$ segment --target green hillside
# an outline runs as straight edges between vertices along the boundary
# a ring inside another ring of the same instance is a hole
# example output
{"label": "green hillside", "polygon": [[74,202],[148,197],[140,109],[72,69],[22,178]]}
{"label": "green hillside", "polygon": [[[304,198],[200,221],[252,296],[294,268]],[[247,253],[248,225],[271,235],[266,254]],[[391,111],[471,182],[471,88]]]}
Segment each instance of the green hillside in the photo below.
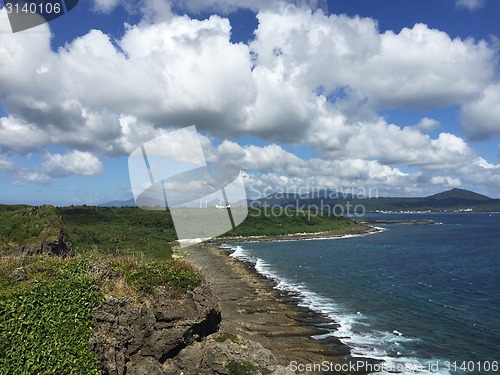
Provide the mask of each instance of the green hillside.
{"label": "green hillside", "polygon": [[93,250],[106,254],[139,255],[156,258],[169,258],[171,254],[171,247],[173,243],[177,239],[171,217],[166,210],[145,210],[134,207],[125,207],[121,208],[109,207],[75,206],[63,207],[58,209],[61,215],[64,226],[65,233],[73,244],[76,252],[81,254]]}
{"label": "green hillside", "polygon": [[[98,368],[99,360],[90,348],[89,341],[92,336],[92,309],[100,305],[105,296],[128,297],[138,302],[150,295],[157,286],[161,286],[181,295],[202,283],[202,276],[189,265],[176,259],[170,259],[170,240],[174,241],[172,225],[166,212],[147,212],[137,209],[106,209],[87,207],[74,207],[58,209],[52,206],[31,207],[22,205],[16,206],[0,205],[0,374],[18,375],[35,374],[39,375],[60,374],[102,374]],[[74,256],[68,251],[61,257],[51,251],[67,245],[77,247],[79,255]],[[27,248],[44,249],[44,253],[23,251]]]}
{"label": "green hillside", "polygon": [[455,188],[441,193],[421,198],[383,198],[364,200],[358,203],[364,204],[367,210],[372,211],[378,210],[385,211],[462,211],[466,210],[478,212],[496,212],[500,211],[500,200],[493,199],[484,195],[463,189],[459,189]]}
{"label": "green hillside", "polygon": [[[90,252],[115,255],[136,256],[159,259],[168,259],[171,255],[171,249],[175,244],[177,239],[173,222],[169,212],[164,210],[145,210],[135,207],[106,207],[76,206],[56,208],[52,206],[31,207],[27,206],[12,206],[0,205],[0,254],[9,254],[24,246],[36,246],[49,239],[56,241],[60,231],[64,232],[65,241],[73,248],[76,254],[85,254]],[[320,232],[346,229],[356,224],[351,220],[341,217],[310,213],[304,210],[272,211],[250,209],[247,218],[237,227],[222,236],[257,236]],[[202,224],[210,226],[211,222]]]}

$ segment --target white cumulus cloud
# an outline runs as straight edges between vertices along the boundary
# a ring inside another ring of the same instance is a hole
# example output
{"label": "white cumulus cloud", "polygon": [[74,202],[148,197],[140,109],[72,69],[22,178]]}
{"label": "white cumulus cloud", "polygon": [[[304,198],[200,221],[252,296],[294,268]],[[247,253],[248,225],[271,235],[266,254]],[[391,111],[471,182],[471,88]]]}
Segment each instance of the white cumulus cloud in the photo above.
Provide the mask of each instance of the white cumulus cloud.
{"label": "white cumulus cloud", "polygon": [[461,118],[467,132],[471,138],[479,140],[488,138],[493,135],[500,134],[500,83],[497,83],[486,88],[483,93],[478,99],[467,104],[462,109]]}
{"label": "white cumulus cloud", "polygon": [[99,159],[90,153],[78,151],[72,151],[64,154],[53,154],[47,153],[45,156],[46,160],[42,165],[44,173],[52,177],[60,177],[74,174],[77,175],[85,175],[89,176],[93,175],[97,175],[103,172],[103,165],[99,160]]}
{"label": "white cumulus cloud", "polygon": [[[272,144],[265,146],[241,146],[235,141],[226,141],[211,149],[213,156],[280,181],[286,176],[302,179],[315,178],[322,183],[345,186],[353,183],[377,184],[395,189],[413,189],[420,182],[450,186],[475,180],[491,185],[498,182],[497,165],[481,161],[468,143],[448,129],[435,136],[439,121],[427,117],[411,127],[391,123],[380,117],[379,111],[387,108],[424,109],[457,106],[461,111],[461,120],[470,138],[481,139],[500,133],[500,91],[495,71],[497,54],[496,49],[485,41],[455,38],[423,24],[381,33],[375,19],[326,14],[320,9],[280,2],[271,5],[243,0],[210,1],[203,5],[205,10],[213,6],[228,12],[238,6],[256,10],[259,25],[251,44],[231,43],[231,26],[228,19],[215,15],[203,20],[172,14],[168,3],[156,0],[141,2],[142,7],[164,7],[165,17],[126,26],[123,36],[116,40],[98,30],[92,30],[55,51],[50,49],[50,25],[42,25],[32,32],[11,34],[7,22],[0,22],[0,102],[7,115],[0,118],[0,151],[21,155],[31,152],[46,153],[46,159],[38,172],[53,177],[73,174],[94,175],[103,171],[103,165],[94,155],[124,156],[141,144],[170,130],[195,124],[206,135],[201,142],[209,148],[213,139],[251,135]],[[287,144],[308,146],[315,155],[308,161],[287,150]],[[120,4],[128,7],[129,1],[97,0],[100,11],[108,11]],[[53,145],[69,150],[66,154],[50,154],[45,151]],[[202,8],[199,1],[184,3],[192,12]],[[0,9],[0,18],[6,18],[6,11]]]}

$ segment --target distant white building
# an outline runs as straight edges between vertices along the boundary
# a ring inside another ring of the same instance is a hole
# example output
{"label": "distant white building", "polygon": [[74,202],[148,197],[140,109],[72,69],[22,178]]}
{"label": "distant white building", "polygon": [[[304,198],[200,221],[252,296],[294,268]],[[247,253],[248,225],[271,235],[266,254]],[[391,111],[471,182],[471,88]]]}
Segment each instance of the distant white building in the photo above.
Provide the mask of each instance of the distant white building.
{"label": "distant white building", "polygon": [[228,205],[223,205],[222,202],[219,202],[219,204],[215,206],[215,207],[219,209],[230,208],[230,207],[229,203]]}

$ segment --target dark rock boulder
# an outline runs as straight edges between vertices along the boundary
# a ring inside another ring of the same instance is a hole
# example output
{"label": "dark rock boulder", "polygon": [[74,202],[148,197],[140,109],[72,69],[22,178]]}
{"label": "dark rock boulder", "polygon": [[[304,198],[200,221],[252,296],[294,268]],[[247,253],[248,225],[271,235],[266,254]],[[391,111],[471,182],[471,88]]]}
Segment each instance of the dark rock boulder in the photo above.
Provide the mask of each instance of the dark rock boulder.
{"label": "dark rock boulder", "polygon": [[213,333],[217,332],[221,318],[219,306],[208,285],[202,284],[191,292],[181,295],[177,292],[172,292],[159,287],[153,298],[145,300],[140,304],[135,303],[128,298],[107,298],[101,306],[94,310],[94,335],[91,341],[91,348],[99,355],[101,362],[101,369],[104,374],[114,375],[149,374],[147,375],[165,374],[162,365],[167,359],[175,357],[183,348]]}
{"label": "dark rock boulder", "polygon": [[160,362],[154,357],[150,357],[141,355],[135,355],[129,360],[127,367],[127,375],[164,375],[165,373]]}
{"label": "dark rock boulder", "polygon": [[278,364],[277,360],[270,350],[266,349],[259,343],[244,339],[240,336],[234,335],[228,335],[224,333],[220,333],[210,336],[201,342],[197,342],[184,349],[174,358],[167,360],[163,366],[164,372],[169,375],[180,374],[210,374],[229,375],[235,373],[256,374],[280,374],[285,375],[294,374],[293,371]]}
{"label": "dark rock boulder", "polygon": [[60,228],[57,238],[47,239],[43,240],[41,243],[34,245],[26,246],[26,245],[18,247],[17,252],[22,255],[36,255],[41,254],[45,255],[66,257],[70,256],[74,256],[74,252],[73,248],[71,244],[66,238],[64,232],[62,228]]}

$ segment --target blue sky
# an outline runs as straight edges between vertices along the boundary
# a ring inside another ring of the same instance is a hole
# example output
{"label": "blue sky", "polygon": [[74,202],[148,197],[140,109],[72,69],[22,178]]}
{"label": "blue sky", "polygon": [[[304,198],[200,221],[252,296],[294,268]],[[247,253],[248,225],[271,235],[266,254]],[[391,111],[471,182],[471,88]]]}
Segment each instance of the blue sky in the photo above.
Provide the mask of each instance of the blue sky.
{"label": "blue sky", "polygon": [[290,190],[304,186],[337,189],[376,187],[383,196],[424,196],[455,187],[467,188],[500,199],[500,86],[498,61],[500,42],[500,2],[493,0],[332,0],[328,1],[172,0],[82,0],[71,12],[42,26],[12,34],[5,11],[0,10],[0,203],[94,204],[131,198],[127,163],[128,155],[141,144],[174,129],[196,124],[209,159],[238,166],[246,172],[246,186]]}

